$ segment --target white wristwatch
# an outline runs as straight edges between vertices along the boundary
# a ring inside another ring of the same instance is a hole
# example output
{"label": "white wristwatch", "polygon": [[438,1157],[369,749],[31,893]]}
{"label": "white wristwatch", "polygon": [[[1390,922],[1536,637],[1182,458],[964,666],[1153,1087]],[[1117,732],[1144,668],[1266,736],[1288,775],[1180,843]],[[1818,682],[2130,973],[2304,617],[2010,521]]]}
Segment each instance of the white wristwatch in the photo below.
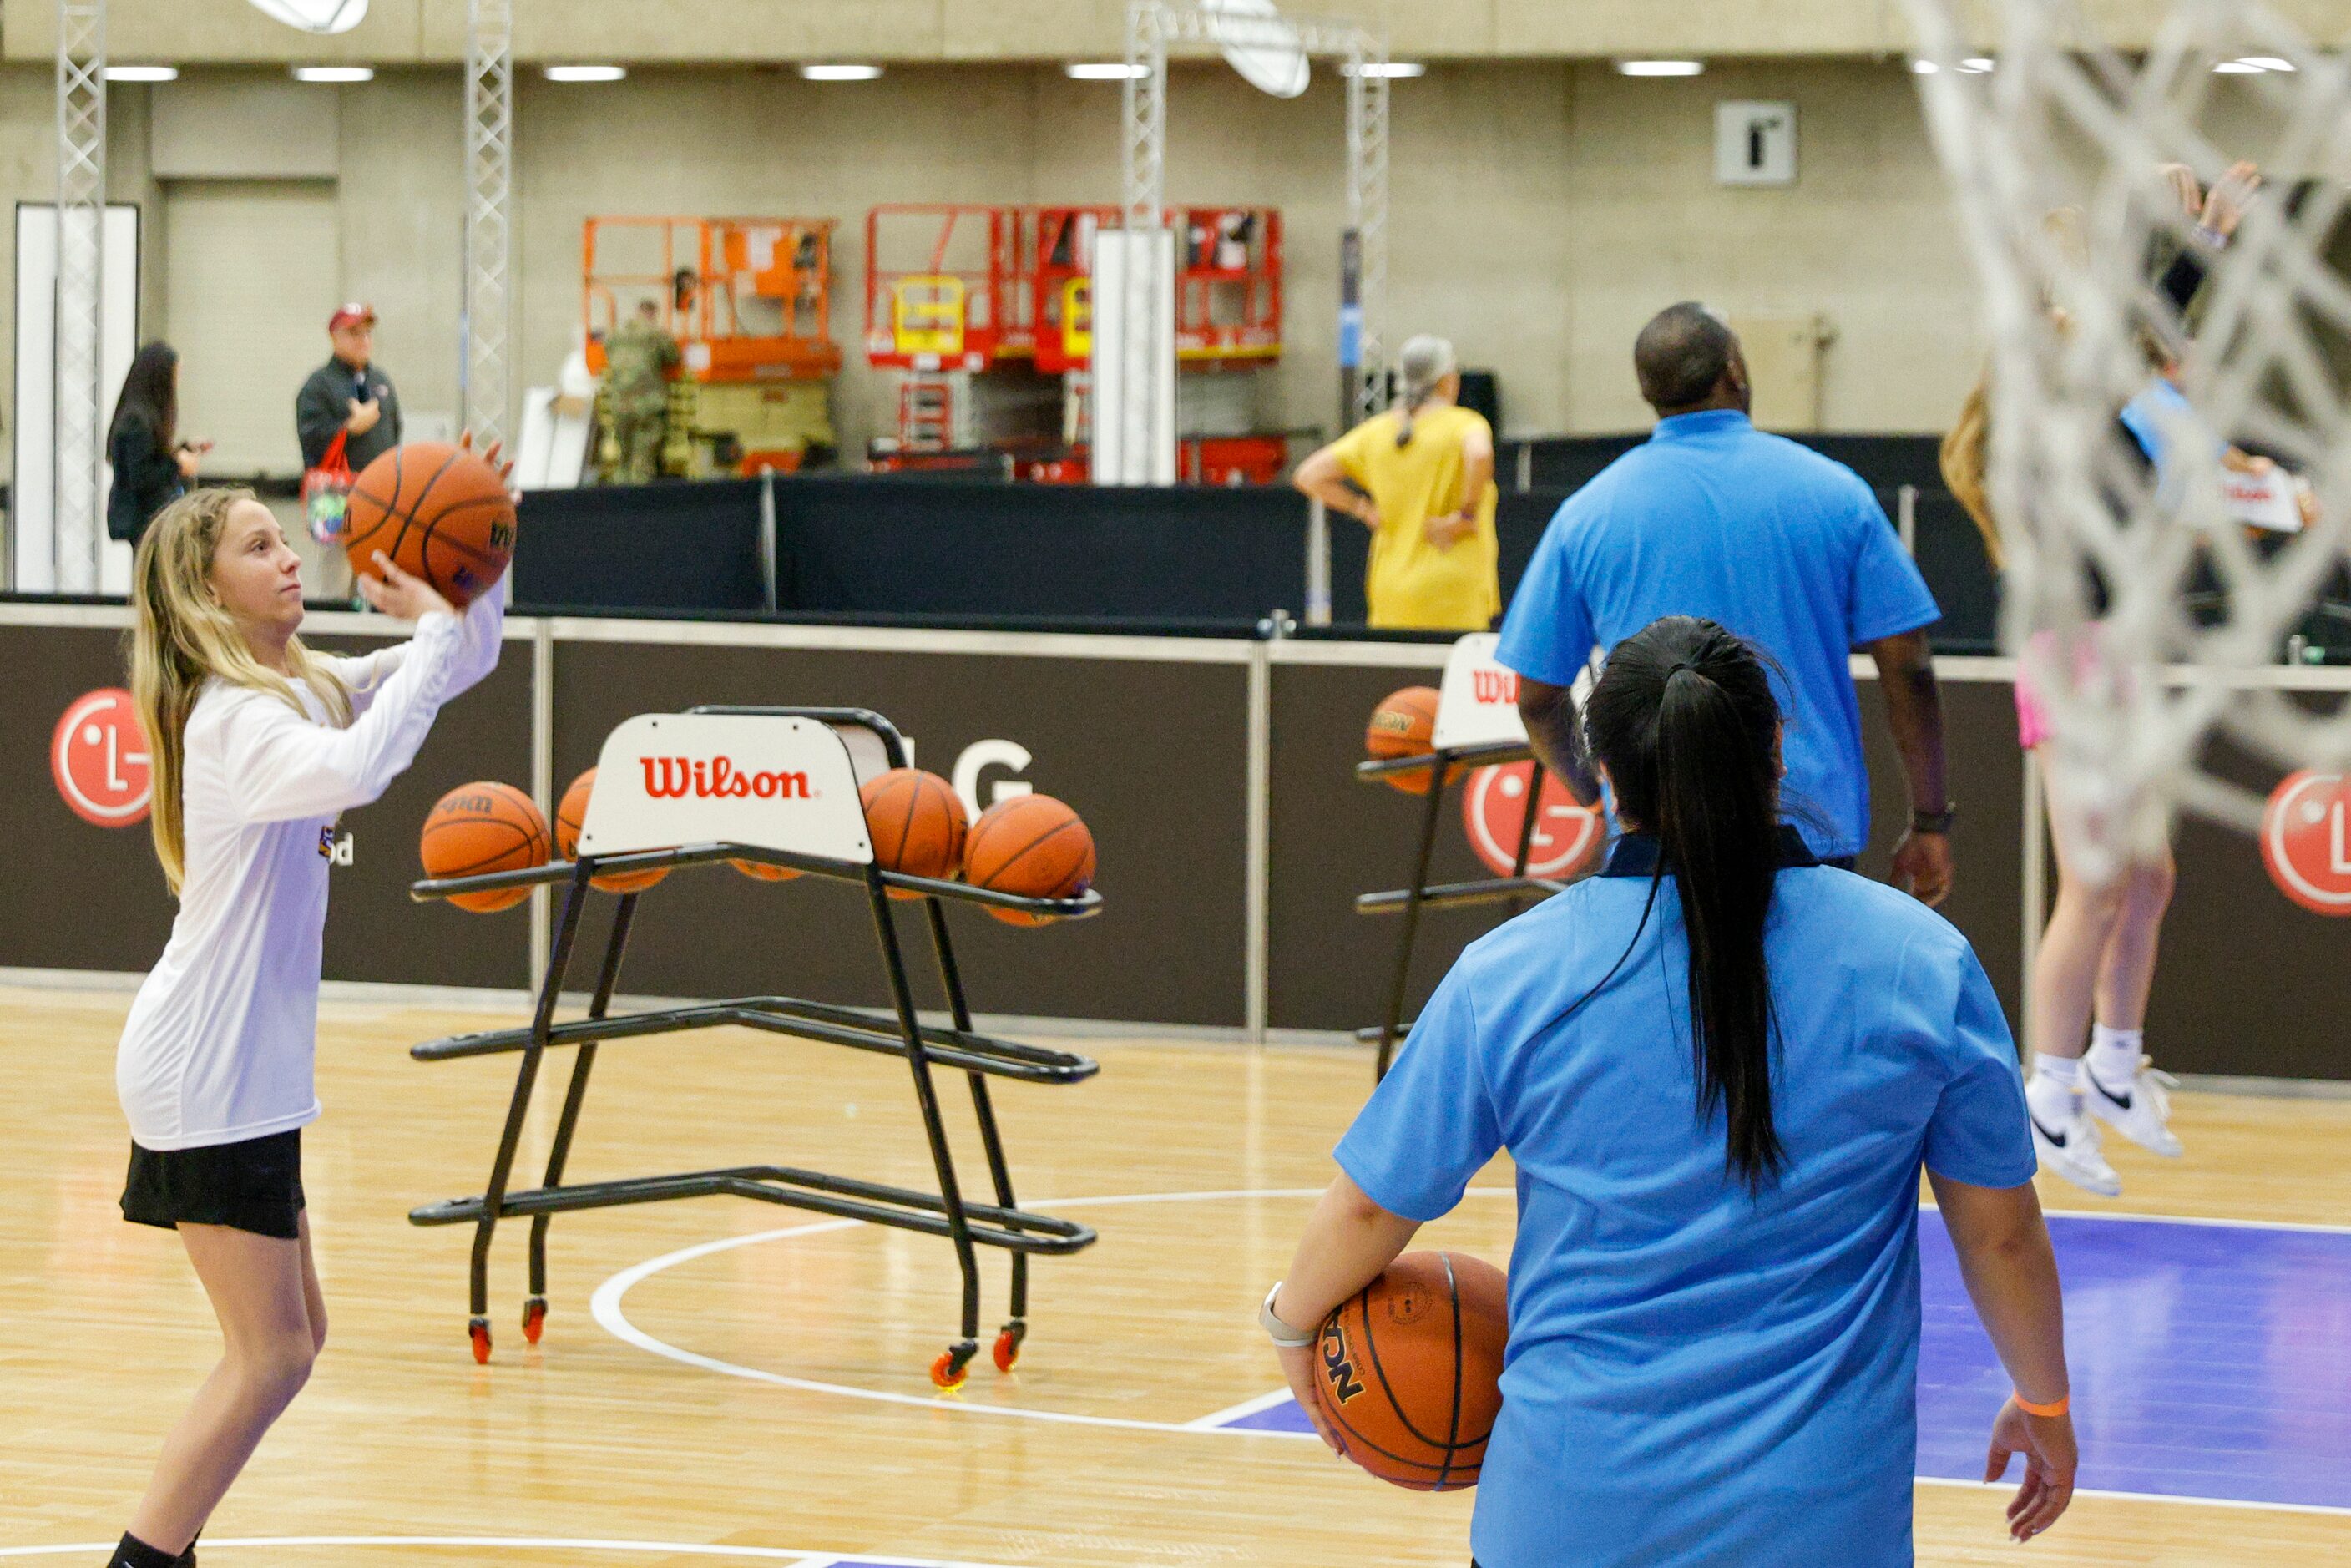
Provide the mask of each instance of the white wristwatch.
{"label": "white wristwatch", "polygon": [[1278,1348],[1304,1348],[1314,1343],[1317,1336],[1311,1333],[1301,1333],[1275,1314],[1274,1302],[1282,1285],[1282,1281],[1276,1281],[1267,1293],[1260,1309],[1259,1322]]}

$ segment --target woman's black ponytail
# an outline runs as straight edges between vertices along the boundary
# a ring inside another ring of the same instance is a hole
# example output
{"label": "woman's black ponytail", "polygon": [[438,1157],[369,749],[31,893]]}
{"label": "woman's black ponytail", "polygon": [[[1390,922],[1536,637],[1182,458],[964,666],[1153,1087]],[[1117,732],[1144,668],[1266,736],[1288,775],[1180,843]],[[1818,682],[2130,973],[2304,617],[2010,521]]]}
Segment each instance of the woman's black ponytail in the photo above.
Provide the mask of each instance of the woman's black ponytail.
{"label": "woman's black ponytail", "polygon": [[1588,707],[1587,728],[1593,752],[1609,771],[1621,816],[1660,841],[1659,873],[1677,879],[1689,952],[1688,996],[1700,1114],[1726,1113],[1728,1166],[1752,1192],[1776,1178],[1786,1161],[1771,1112],[1772,1010],[1763,937],[1778,868],[1778,710],[1762,662],[1749,645],[1712,621],[1669,616],[1615,647]]}

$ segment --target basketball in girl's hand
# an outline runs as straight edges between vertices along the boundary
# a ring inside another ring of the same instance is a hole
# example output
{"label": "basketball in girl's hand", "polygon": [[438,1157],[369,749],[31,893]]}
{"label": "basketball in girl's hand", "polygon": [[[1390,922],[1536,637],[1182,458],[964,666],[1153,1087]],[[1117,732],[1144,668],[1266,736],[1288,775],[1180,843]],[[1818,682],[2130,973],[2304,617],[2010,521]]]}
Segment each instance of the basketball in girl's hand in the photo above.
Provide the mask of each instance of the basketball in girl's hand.
{"label": "basketball in girl's hand", "polygon": [[[1096,870],[1096,849],[1090,831],[1071,807],[1053,798],[1033,793],[1004,799],[985,811],[972,826],[964,852],[964,878],[973,885],[1027,897],[1063,899],[1081,897],[1092,884]],[[1033,925],[1050,923],[1055,916],[990,906],[987,913],[1008,925]]]}
{"label": "basketball in girl's hand", "polygon": [[[560,859],[573,859],[598,769],[590,767],[572,781],[559,801],[555,827],[556,849]],[[649,888],[666,877],[666,867],[655,867],[648,870],[597,875],[590,880],[593,886],[610,893],[634,893]]]}
{"label": "basketball in girl's hand", "polygon": [[[549,825],[534,802],[520,790],[504,783],[486,781],[465,784],[441,797],[426,818],[420,844],[421,861],[427,878],[442,879],[538,867],[549,862]],[[475,914],[498,911],[518,904],[529,896],[528,886],[455,894],[447,902]]]}
{"label": "basketball in girl's hand", "polygon": [[1315,1354],[1322,1406],[1354,1462],[1378,1479],[1417,1491],[1453,1490],[1475,1485],[1502,1400],[1499,1384],[1508,1334],[1506,1275],[1493,1265],[1460,1253],[1422,1251],[1401,1255],[1369,1286],[1334,1311],[1322,1325]]}
{"label": "basketball in girl's hand", "polygon": [[449,443],[410,443],[381,455],[356,476],[348,497],[344,543],[350,566],[357,575],[379,575],[374,555],[381,550],[402,570],[426,580],[454,606],[461,608],[496,581],[510,562],[516,536],[516,511],[503,476],[481,456]]}
{"label": "basketball in girl's hand", "polygon": [[[934,879],[954,878],[963,858],[968,825],[964,804],[947,781],[934,774],[909,768],[891,769],[867,781],[860,790],[875,862],[885,870]],[[891,898],[919,899],[920,893],[892,888]]]}
{"label": "basketball in girl's hand", "polygon": [[[1429,754],[1433,748],[1434,726],[1440,697],[1437,688],[1412,685],[1391,694],[1374,710],[1365,730],[1365,750],[1370,758],[1381,760]],[[1383,781],[1404,792],[1423,796],[1429,791],[1434,768],[1398,771],[1382,776]],[[1449,784],[1463,771],[1458,765],[1446,773]]]}

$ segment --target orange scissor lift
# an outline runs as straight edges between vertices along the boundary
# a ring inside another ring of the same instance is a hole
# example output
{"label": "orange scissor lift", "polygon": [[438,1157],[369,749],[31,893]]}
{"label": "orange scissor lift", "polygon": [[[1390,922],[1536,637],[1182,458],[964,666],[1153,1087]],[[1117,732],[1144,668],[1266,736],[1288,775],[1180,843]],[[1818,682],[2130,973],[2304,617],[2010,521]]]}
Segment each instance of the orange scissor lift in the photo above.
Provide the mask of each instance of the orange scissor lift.
{"label": "orange scissor lift", "polygon": [[643,298],[658,304],[660,324],[679,342],[682,363],[673,396],[673,422],[733,459],[717,465],[743,474],[797,469],[813,446],[832,446],[829,382],[842,363],[830,319],[831,219],[655,216],[593,216],[583,222],[582,316],[590,370],[603,374],[605,338]]}
{"label": "orange scissor lift", "polygon": [[[1079,483],[1088,476],[1087,382],[1092,356],[1091,272],[1093,234],[1122,222],[1117,206],[902,204],[873,208],[867,223],[866,343],[869,363],[901,371],[897,437],[873,455],[876,467],[910,467],[967,459],[972,448],[994,448],[1009,457],[1019,477]],[[1281,242],[1280,213],[1272,208],[1191,207],[1168,210],[1178,245],[1176,333],[1179,369],[1200,374],[1245,372],[1272,363],[1280,354]],[[1203,483],[1273,482],[1287,462],[1287,441],[1279,434],[1185,435],[1179,442],[1179,476]],[[1059,438],[1046,414],[1058,402]]]}

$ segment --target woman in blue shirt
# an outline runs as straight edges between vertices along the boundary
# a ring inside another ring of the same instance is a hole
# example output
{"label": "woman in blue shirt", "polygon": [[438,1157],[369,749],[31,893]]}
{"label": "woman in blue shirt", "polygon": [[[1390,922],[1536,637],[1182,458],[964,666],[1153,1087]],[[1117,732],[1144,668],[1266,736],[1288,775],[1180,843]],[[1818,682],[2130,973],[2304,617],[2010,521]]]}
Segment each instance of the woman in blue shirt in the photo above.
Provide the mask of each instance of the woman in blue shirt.
{"label": "woman in blue shirt", "polygon": [[2026,1474],[2007,1514],[2019,1541],[2048,1529],[2070,1501],[2075,1466],[2057,1272],[2031,1181],[2035,1167],[2013,1046],[1991,986],[1964,938],[1931,910],[1892,889],[1818,863],[1778,817],[1780,715],[1754,650],[1712,622],[1672,616],[1618,645],[1590,703],[1585,729],[1625,830],[1604,871],[1471,945],[1430,1000],[1399,1059],[1336,1150],[1341,1169],[1264,1312],[1293,1390],[1333,1448],[1343,1448],[1320,1406],[1310,1329],[1375,1277],[1501,1148],[1514,1156],[1519,1201],[1502,1409],[1483,1464],[1471,1544],[1483,1567],[1830,1563],[1847,1568],[1910,1563],[1919,1324],[1917,1185],[1924,1165],[1970,1293],[2017,1391],[1993,1419],[1987,1479],[2022,1452]]}

